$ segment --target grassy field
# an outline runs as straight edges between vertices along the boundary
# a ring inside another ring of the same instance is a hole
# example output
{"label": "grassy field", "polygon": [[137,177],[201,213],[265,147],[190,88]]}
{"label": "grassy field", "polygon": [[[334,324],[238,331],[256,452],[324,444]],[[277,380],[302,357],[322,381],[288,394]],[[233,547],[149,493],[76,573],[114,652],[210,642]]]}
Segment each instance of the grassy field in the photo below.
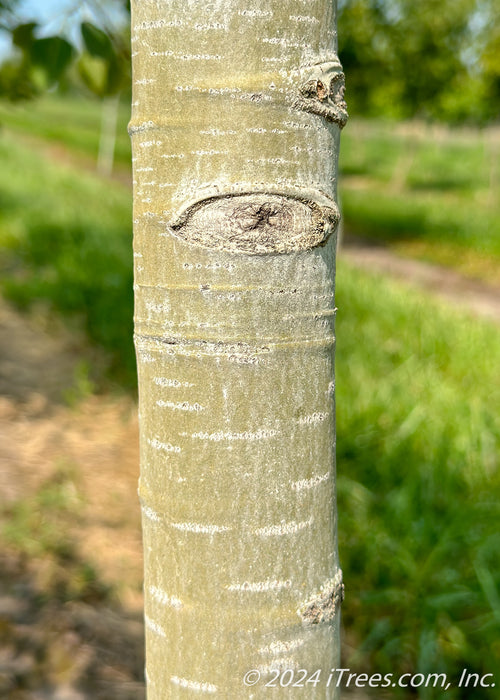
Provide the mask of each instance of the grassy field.
{"label": "grassy field", "polygon": [[132,206],[130,189],[118,183],[103,181],[94,174],[76,170],[50,161],[23,143],[18,144],[10,133],[8,139],[0,138],[0,157],[4,166],[0,172],[0,260],[1,288],[4,295],[24,309],[35,303],[65,315],[67,322],[85,329],[90,339],[108,352],[108,368],[112,376],[130,387],[135,385],[135,367],[132,344],[132,241],[131,218]]}
{"label": "grassy field", "polygon": [[[0,125],[7,127],[10,131],[21,136],[37,137],[45,141],[60,144],[69,148],[73,152],[97,159],[98,152],[102,112],[100,103],[94,99],[73,98],[69,99],[52,95],[31,103],[11,104],[0,101]],[[119,108],[116,134],[115,165],[119,168],[129,169],[131,161],[130,140],[126,129],[130,114],[130,106],[122,103]]]}
{"label": "grassy field", "polygon": [[[352,663],[365,669],[369,659],[377,671],[444,672],[457,679],[464,667],[483,674],[497,668],[500,660],[499,531],[500,384],[499,380],[500,336],[498,329],[440,309],[431,299],[405,292],[389,281],[372,278],[341,265],[338,275],[337,376],[338,432],[338,472],[340,547],[347,583],[346,601],[343,609],[345,629],[354,633]],[[437,691],[420,689],[420,698],[442,697]],[[494,697],[486,692],[475,691],[470,698]],[[470,697],[449,689],[447,698]]]}
{"label": "grassy field", "polygon": [[341,190],[346,232],[390,246],[401,255],[419,258],[452,267],[469,276],[500,284],[500,130],[453,130],[416,124],[397,125],[383,122],[353,122],[343,132],[341,150]]}
{"label": "grassy field", "polygon": [[[342,204],[346,233],[392,247],[399,254],[441,264],[453,268],[470,277],[484,280],[500,285],[500,129],[449,129],[417,123],[397,125],[392,122],[352,120],[343,132],[340,163]],[[28,136],[63,145],[75,153],[97,159],[102,108],[96,100],[58,97],[54,95],[29,105],[0,105],[0,123],[22,138]],[[130,168],[130,144],[126,129],[130,111],[128,104],[122,103],[119,108],[114,168],[124,172]]]}
{"label": "grassy field", "polygon": [[[500,452],[500,329],[442,308],[426,295],[405,290],[392,282],[355,271],[341,262],[338,273],[337,373],[339,537],[346,589],[344,608],[345,663],[360,672],[425,673],[447,672],[452,686],[445,695],[452,700],[497,697],[494,689],[461,690],[453,686],[464,668],[483,675],[500,668],[499,456]],[[69,149],[89,155],[95,152],[99,114],[95,106],[77,109],[81,123],[72,122],[75,106],[50,101],[37,107],[50,117],[51,126],[39,123],[25,110],[25,121],[3,106],[0,118],[7,126],[0,140],[0,232],[2,293],[25,309],[36,303],[85,329],[92,342],[104,348],[109,356],[108,376],[131,388],[135,380],[132,342],[131,195],[127,186],[69,166],[47,160],[23,140],[23,132],[32,128],[40,139],[61,139]],[[486,167],[489,155],[482,141],[451,136],[441,144],[450,160],[441,164],[433,140],[421,137],[417,147],[402,130],[395,139],[388,127],[361,123],[346,131],[343,144],[344,202],[347,229],[401,248],[420,245],[419,255],[430,256],[433,249],[475,259],[475,273],[488,278],[492,273],[482,262],[500,258],[498,203],[490,200],[496,174]],[[422,687],[415,691],[420,698],[442,698],[442,691]],[[22,509],[16,514],[21,539],[26,516]],[[70,124],[63,133],[53,128],[58,120]]]}

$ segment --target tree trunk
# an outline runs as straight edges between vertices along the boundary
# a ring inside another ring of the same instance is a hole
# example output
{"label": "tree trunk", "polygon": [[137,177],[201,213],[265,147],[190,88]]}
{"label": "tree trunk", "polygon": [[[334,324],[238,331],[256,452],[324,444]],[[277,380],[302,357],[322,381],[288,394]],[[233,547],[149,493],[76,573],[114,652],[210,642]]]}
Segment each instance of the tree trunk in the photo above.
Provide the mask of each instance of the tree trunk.
{"label": "tree trunk", "polygon": [[347,118],[343,96],[343,76],[336,54],[335,8],[331,0],[258,0],[248,10],[246,0],[136,0],[132,2],[133,106],[130,128],[134,166],[135,313],[141,435],[141,471],[139,491],[142,506],[145,566],[146,674],[150,700],[210,694],[223,698],[262,697],[271,681],[280,697],[335,698],[335,680],[329,672],[339,663],[339,615],[343,589],[337,553],[334,472],[334,286],[337,160],[340,130]]}

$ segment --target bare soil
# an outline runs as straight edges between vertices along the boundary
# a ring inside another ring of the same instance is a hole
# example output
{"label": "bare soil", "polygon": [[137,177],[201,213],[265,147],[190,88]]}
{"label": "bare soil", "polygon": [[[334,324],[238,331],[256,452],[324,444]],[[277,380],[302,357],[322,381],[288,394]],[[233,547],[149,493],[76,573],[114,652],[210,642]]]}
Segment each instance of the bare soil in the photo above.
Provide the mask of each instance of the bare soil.
{"label": "bare soil", "polygon": [[[81,354],[73,340],[60,331],[51,333],[37,320],[19,314],[0,300],[0,501],[2,508],[0,527],[5,525],[19,501],[34,509],[40,507],[35,495],[51,484],[64,484],[66,518],[60,519],[61,541],[72,543],[70,552],[59,552],[34,546],[34,554],[29,554],[29,539],[18,548],[0,538],[0,697],[24,700],[38,699],[79,700],[83,698],[138,700],[144,696],[143,671],[142,574],[140,518],[136,491],[138,474],[138,426],[134,402],[127,397],[89,396],[71,408],[63,399],[73,385]],[[96,574],[85,586],[74,580],[89,565]],[[33,521],[44,527],[43,519]]]}

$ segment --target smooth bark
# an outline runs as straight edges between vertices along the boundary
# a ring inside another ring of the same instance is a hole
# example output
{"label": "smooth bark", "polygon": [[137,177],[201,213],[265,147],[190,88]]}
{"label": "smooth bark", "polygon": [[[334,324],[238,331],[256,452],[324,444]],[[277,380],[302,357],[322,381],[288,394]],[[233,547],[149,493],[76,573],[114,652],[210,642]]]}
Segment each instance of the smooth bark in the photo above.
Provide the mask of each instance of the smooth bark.
{"label": "smooth bark", "polygon": [[[131,123],[134,169],[135,320],[140,402],[141,448],[140,498],[142,502],[145,567],[146,672],[149,700],[210,694],[223,698],[261,697],[267,692],[285,697],[335,697],[334,683],[326,680],[339,661],[339,620],[342,585],[337,553],[334,472],[334,289],[337,159],[340,130],[346,119],[341,68],[337,61],[334,4],[325,0],[258,1],[137,0],[132,2],[133,106]],[[272,669],[319,671],[320,683],[270,690],[264,686],[273,676]],[[257,669],[262,679],[251,688],[242,681],[248,670]]]}

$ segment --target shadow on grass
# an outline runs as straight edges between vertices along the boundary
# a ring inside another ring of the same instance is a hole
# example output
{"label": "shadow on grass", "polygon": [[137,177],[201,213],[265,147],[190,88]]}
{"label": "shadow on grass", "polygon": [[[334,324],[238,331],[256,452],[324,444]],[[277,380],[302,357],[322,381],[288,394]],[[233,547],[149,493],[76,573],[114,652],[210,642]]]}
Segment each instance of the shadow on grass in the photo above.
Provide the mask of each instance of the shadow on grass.
{"label": "shadow on grass", "polygon": [[474,185],[467,176],[462,176],[458,173],[452,174],[444,174],[442,175],[429,173],[421,175],[409,175],[407,179],[407,184],[410,190],[420,191],[441,192],[455,192],[459,193],[463,191],[471,194],[474,190]]}
{"label": "shadow on grass", "polygon": [[425,206],[411,205],[402,198],[400,200],[392,199],[389,208],[388,203],[379,199],[376,193],[372,195],[355,193],[345,191],[342,198],[343,214],[346,229],[355,235],[371,240],[377,241],[381,244],[404,240],[413,240],[424,236],[426,230],[428,214]]}
{"label": "shadow on grass", "polygon": [[58,479],[45,484],[35,495],[3,508],[0,541],[0,628],[3,648],[0,677],[0,696],[13,699],[63,697],[68,700],[119,698],[123,700],[139,700],[145,697],[143,678],[144,656],[144,636],[142,618],[120,607],[113,589],[101,582],[93,567],[78,556],[75,546],[68,534],[68,518],[78,518],[78,508],[74,503],[74,493],[68,489],[71,481]]}
{"label": "shadow on grass", "polygon": [[70,572],[83,564],[67,556],[51,564],[59,572],[52,581],[46,583],[47,560],[30,560],[20,553],[9,549],[3,549],[0,553],[0,622],[3,649],[0,679],[0,696],[20,700],[34,697],[100,700],[115,698],[122,700],[140,700],[145,697],[143,678],[143,624],[139,616],[133,616],[110,601],[104,588],[95,580],[87,583],[78,596],[71,591]]}
{"label": "shadow on grass", "polygon": [[6,298],[21,308],[29,308],[34,301],[47,303],[51,309],[64,315],[71,322],[81,326],[91,340],[106,351],[109,363],[108,374],[111,379],[130,389],[136,385],[135,359],[133,345],[133,284],[131,238],[130,231],[117,228],[113,230],[91,230],[77,223],[70,227],[54,222],[30,222],[23,240],[11,246],[9,253],[10,274],[5,278],[2,286]]}

